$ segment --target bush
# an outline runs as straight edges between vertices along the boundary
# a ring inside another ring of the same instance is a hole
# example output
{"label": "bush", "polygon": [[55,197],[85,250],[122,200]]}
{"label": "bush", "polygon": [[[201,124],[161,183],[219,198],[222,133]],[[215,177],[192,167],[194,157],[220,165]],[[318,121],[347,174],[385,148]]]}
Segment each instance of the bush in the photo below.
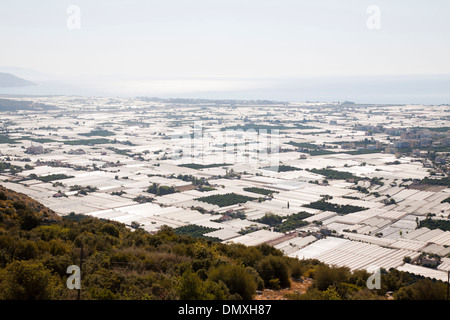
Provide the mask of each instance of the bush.
{"label": "bush", "polygon": [[292,259],[289,263],[289,268],[291,271],[291,277],[295,278],[299,278],[306,272],[306,268],[302,262],[300,260],[296,259]]}
{"label": "bush", "polygon": [[26,230],[27,231],[31,230],[40,225],[41,221],[34,213],[27,210],[23,210],[25,211],[20,212],[20,216],[19,219],[21,227],[22,230]]}
{"label": "bush", "polygon": [[201,300],[205,299],[205,291],[204,284],[201,278],[195,273],[190,270],[185,271],[180,279],[177,289],[178,294],[181,300]]}
{"label": "bush", "polygon": [[120,233],[118,228],[114,225],[109,223],[108,224],[104,224],[101,228],[100,231],[104,233],[108,234],[114,237],[118,238]]}
{"label": "bush", "polygon": [[[274,289],[278,289],[276,287],[290,287],[290,277],[289,268],[286,259],[283,257],[269,255],[257,263],[256,269],[263,280],[266,287]],[[271,286],[276,283],[278,284],[275,288]],[[271,281],[271,280],[277,279],[277,282]]]}
{"label": "bush", "polygon": [[250,300],[254,296],[257,286],[254,276],[250,273],[244,268],[240,266],[232,265],[223,265],[218,267],[211,270],[209,274],[209,280],[216,282],[222,281],[227,287],[231,295],[238,294],[243,300]]}
{"label": "bush", "polygon": [[338,268],[332,268],[327,265],[320,265],[316,270],[314,274],[314,286],[321,291],[327,290],[329,286],[339,283],[343,282],[347,282],[350,276],[350,272],[348,268],[344,267]]}
{"label": "bush", "polygon": [[51,299],[56,297],[60,288],[59,279],[51,274],[50,270],[48,269],[40,263],[28,261],[13,261],[5,269],[0,271],[0,279],[2,279],[0,283],[0,298],[8,300],[44,300]]}
{"label": "bush", "polygon": [[0,193],[0,200],[4,201],[8,200],[8,198],[6,194],[2,191]]}
{"label": "bush", "polygon": [[446,298],[447,284],[441,282],[433,281],[428,279],[424,279],[418,281],[414,284],[407,287],[403,287],[393,296],[399,300],[445,300]]}
{"label": "bush", "polygon": [[257,222],[269,225],[270,227],[274,227],[279,225],[282,221],[282,217],[279,216],[272,213],[266,213],[263,217],[257,220]]}
{"label": "bush", "polygon": [[27,240],[23,240],[16,243],[15,242],[14,249],[14,258],[18,260],[27,260],[34,259],[38,254],[38,248],[36,244],[36,243]]}

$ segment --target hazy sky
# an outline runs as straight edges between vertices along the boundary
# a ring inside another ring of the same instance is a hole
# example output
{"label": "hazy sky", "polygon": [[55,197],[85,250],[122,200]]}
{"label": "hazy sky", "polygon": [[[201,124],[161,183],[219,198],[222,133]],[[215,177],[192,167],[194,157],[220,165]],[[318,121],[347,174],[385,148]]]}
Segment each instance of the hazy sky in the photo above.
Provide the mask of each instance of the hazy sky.
{"label": "hazy sky", "polygon": [[[24,67],[58,75],[98,75],[189,76],[296,77],[316,75],[444,74],[450,74],[450,1],[446,0],[338,0],[222,0],[169,0],[151,1],[109,0],[97,1],[71,0],[16,0],[0,2],[0,65]],[[380,30],[370,30],[365,22],[372,16],[366,12],[370,4],[380,8]],[[72,16],[66,12],[71,4],[80,8],[80,29],[70,30],[66,21]]]}

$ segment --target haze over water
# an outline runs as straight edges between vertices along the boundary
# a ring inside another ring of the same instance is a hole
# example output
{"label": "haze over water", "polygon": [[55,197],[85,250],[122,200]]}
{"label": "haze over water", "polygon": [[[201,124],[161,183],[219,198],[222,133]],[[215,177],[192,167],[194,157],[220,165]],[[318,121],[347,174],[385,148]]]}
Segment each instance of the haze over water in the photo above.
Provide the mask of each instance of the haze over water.
{"label": "haze over water", "polygon": [[450,76],[336,76],[330,77],[253,79],[247,78],[234,79],[228,78],[214,78],[142,79],[99,78],[91,77],[71,79],[37,81],[38,85],[16,88],[0,88],[0,94],[51,95],[110,96],[121,96],[125,97],[142,96],[168,98],[238,99],[251,100],[270,100],[303,102],[310,101],[330,102],[345,101],[352,101],[358,103],[385,104],[446,104],[450,102]]}

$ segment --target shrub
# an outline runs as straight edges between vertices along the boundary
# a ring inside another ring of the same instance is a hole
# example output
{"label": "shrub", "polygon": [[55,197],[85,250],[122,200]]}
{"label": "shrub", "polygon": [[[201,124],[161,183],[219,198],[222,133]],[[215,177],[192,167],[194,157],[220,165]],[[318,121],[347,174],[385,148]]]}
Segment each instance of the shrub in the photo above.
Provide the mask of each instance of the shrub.
{"label": "shrub", "polygon": [[218,267],[211,270],[209,274],[209,280],[217,282],[222,281],[226,285],[229,290],[230,294],[238,294],[242,299],[246,300],[250,300],[254,296],[257,286],[257,284],[252,274],[247,271],[244,267],[233,265],[223,265]]}
{"label": "shrub", "polygon": [[58,284],[59,280],[51,274],[50,270],[48,269],[40,263],[28,261],[13,261],[3,270],[1,270],[0,297],[9,300],[45,300],[54,298],[58,294],[56,290],[62,287]]}
{"label": "shrub", "polygon": [[330,286],[337,283],[346,282],[350,276],[350,272],[348,268],[344,267],[338,268],[332,268],[326,265],[320,265],[316,270],[314,274],[314,283],[315,287],[324,292]]}
{"label": "shrub", "polygon": [[271,280],[277,279],[277,284],[282,287],[290,287],[290,277],[289,268],[286,259],[282,257],[269,255],[257,263],[256,269],[264,281],[265,286],[270,288],[277,289],[272,287],[275,283],[273,280],[271,283]]}
{"label": "shrub", "polygon": [[115,225],[108,223],[109,224],[105,224],[101,227],[100,231],[115,237],[118,238],[120,233],[119,230]]}

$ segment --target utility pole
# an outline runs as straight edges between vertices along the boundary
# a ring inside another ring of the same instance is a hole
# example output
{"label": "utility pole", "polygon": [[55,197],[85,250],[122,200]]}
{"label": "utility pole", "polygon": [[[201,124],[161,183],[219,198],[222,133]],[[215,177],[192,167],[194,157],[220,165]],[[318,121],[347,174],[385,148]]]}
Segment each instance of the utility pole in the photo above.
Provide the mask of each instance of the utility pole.
{"label": "utility pole", "polygon": [[446,271],[448,272],[448,280],[447,284],[448,282],[447,289],[447,300],[449,300],[449,293],[450,279],[450,270]]}
{"label": "utility pole", "polygon": [[79,268],[80,266],[80,288],[78,290],[77,300],[80,300],[81,298],[81,279],[82,271],[83,255],[83,244],[81,244],[80,259],[80,263]]}

